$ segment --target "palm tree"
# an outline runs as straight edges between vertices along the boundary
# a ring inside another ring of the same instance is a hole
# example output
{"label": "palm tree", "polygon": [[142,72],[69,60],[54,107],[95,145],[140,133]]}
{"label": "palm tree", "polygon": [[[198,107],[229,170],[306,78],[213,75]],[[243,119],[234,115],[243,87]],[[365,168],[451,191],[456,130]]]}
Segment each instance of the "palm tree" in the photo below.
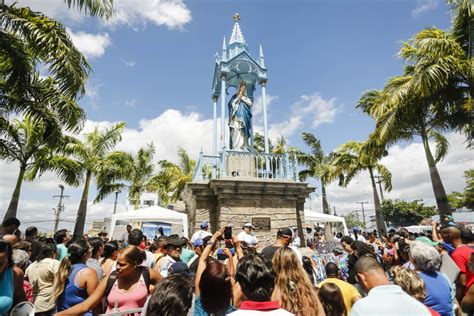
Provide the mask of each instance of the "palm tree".
{"label": "palm tree", "polygon": [[372,188],[374,201],[376,220],[377,229],[380,230],[386,231],[384,216],[381,209],[381,205],[377,191],[374,176],[374,171],[377,171],[381,177],[381,180],[386,190],[390,192],[392,188],[391,181],[391,173],[386,167],[378,162],[381,150],[368,151],[367,148],[366,143],[353,141],[350,141],[338,147],[333,153],[334,157],[330,167],[330,178],[338,176],[340,177],[339,185],[346,187],[354,177],[359,173],[366,170],[369,172]]}
{"label": "palm tree", "polygon": [[[104,198],[118,189],[122,189],[128,186],[128,200],[133,201],[137,210],[139,206],[139,200],[140,194],[146,190],[153,172],[153,164],[152,160],[156,149],[152,143],[140,148],[135,156],[123,157],[125,158],[124,163],[101,173],[96,179],[99,184],[100,189],[97,193],[94,203],[100,202]],[[128,185],[122,182],[115,182],[118,180],[125,180],[129,183]],[[121,171],[117,173],[117,167],[121,169]]]}
{"label": "palm tree", "polygon": [[[370,91],[365,93],[361,98],[358,105],[365,113],[373,117],[376,121],[376,128],[370,136],[368,142],[368,146],[387,146],[397,142],[411,140],[416,137],[420,137],[422,142],[429,169],[432,186],[438,209],[440,213],[440,218],[444,218],[445,215],[450,215],[451,211],[445,190],[437,168],[437,163],[443,159],[448,151],[449,145],[447,139],[440,133],[449,129],[452,124],[450,122],[454,117],[441,112],[435,112],[428,106],[424,104],[425,100],[414,95],[410,98],[406,98],[402,101],[408,103],[384,113],[379,110],[384,107],[390,97],[390,92],[393,86],[404,84],[405,80],[399,76],[391,79],[383,91]],[[436,152],[434,156],[431,150],[429,142],[431,138],[436,145]]]}
{"label": "palm tree", "polygon": [[326,186],[334,177],[330,178],[331,174],[330,172],[331,162],[330,156],[325,156],[319,139],[312,134],[307,132],[303,132],[302,135],[303,140],[307,146],[311,149],[310,153],[298,152],[299,162],[307,168],[299,172],[300,179],[304,181],[309,177],[317,178],[321,182],[322,205],[324,214],[330,214],[326,191]]}
{"label": "palm tree", "polygon": [[[36,119],[42,119],[42,106],[45,102],[38,102],[38,94],[43,95],[40,99],[44,100],[45,95],[43,91],[46,84],[49,91],[52,85],[64,97],[73,101],[84,93],[84,85],[91,69],[85,58],[73,44],[64,26],[60,23],[38,12],[34,12],[27,7],[19,7],[16,2],[10,5],[5,4],[3,0],[0,3],[1,22],[0,37],[0,98],[1,107],[0,118],[1,122],[0,127],[0,133],[9,113],[24,114]],[[68,5],[93,16],[109,17],[113,14],[112,5],[112,0],[63,0]],[[51,79],[48,83],[40,79],[37,68],[47,64]],[[74,107],[72,103],[62,102],[63,119],[75,109],[69,109],[68,105]],[[74,118],[68,118],[66,128],[75,127],[82,127],[74,124]],[[51,106],[55,107],[55,101],[50,101]],[[51,131],[55,126],[46,126]],[[51,122],[45,120],[46,125]]]}
{"label": "palm tree", "polygon": [[29,117],[26,117],[22,120],[15,120],[11,123],[4,125],[4,132],[2,136],[0,150],[0,159],[4,159],[11,162],[19,162],[19,172],[15,188],[13,192],[11,200],[4,218],[4,220],[17,216],[17,211],[23,179],[33,180],[37,176],[48,170],[56,172],[62,180],[68,184],[73,185],[77,184],[77,180],[76,176],[79,171],[79,165],[60,155],[61,148],[66,144],[69,138],[65,136],[55,139],[54,144],[46,137],[47,131],[44,123],[33,120]]}
{"label": "palm tree", "polygon": [[[82,178],[85,174],[84,186],[82,195],[77,214],[77,218],[74,230],[74,238],[80,238],[83,234],[87,210],[88,198],[90,183],[94,175],[96,178],[97,190],[100,195],[99,200],[107,195],[105,187],[110,190],[109,184],[125,178],[130,169],[131,156],[127,153],[119,151],[112,151],[115,146],[121,139],[121,133],[125,125],[124,121],[114,125],[101,131],[96,127],[92,132],[86,133],[84,142],[77,140],[66,145],[65,151],[79,164]],[[111,191],[107,191],[110,193],[114,191],[114,186]]]}
{"label": "palm tree", "polygon": [[163,203],[167,206],[177,201],[181,196],[186,184],[192,180],[192,176],[196,165],[195,161],[189,157],[188,153],[183,148],[179,147],[178,150],[178,154],[179,162],[176,164],[167,160],[162,160],[158,163],[161,169],[159,173],[152,177],[149,184],[149,188],[158,192]]}

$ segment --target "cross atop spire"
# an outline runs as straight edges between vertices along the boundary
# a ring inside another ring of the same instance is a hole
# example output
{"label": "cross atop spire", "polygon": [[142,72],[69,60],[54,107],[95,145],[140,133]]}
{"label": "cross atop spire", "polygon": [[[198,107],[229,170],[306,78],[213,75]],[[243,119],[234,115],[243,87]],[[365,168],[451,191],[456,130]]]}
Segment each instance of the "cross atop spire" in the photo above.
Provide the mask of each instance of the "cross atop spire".
{"label": "cross atop spire", "polygon": [[229,45],[236,43],[240,43],[241,44],[246,45],[246,42],[239,25],[240,18],[240,14],[239,13],[235,13],[233,17],[234,21],[235,21],[231,37],[229,43]]}

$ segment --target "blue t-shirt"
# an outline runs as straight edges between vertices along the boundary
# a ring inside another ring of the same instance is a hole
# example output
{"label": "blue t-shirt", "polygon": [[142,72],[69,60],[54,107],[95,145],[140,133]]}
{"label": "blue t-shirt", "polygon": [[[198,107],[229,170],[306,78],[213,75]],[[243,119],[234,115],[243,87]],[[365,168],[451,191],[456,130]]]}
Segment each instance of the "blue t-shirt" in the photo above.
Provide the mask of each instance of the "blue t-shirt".
{"label": "blue t-shirt", "polygon": [[[199,296],[196,300],[195,302],[194,309],[194,316],[209,316],[209,315],[204,309]],[[223,316],[233,312],[237,310],[234,308],[229,304],[229,305],[226,310],[221,313],[212,314],[218,316]]]}
{"label": "blue t-shirt", "polygon": [[440,313],[441,316],[453,316],[453,306],[451,292],[451,287],[448,280],[441,273],[437,272],[429,272],[423,271],[418,274],[423,280],[425,284],[426,293],[425,302],[424,300],[425,305]]}

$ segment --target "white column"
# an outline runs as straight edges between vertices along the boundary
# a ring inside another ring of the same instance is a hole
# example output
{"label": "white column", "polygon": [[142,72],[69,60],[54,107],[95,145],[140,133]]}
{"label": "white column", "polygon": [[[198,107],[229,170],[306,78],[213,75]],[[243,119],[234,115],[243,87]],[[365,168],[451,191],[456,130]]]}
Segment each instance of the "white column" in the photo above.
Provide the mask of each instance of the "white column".
{"label": "white column", "polygon": [[266,82],[267,81],[263,80],[260,82],[261,86],[262,99],[263,109],[264,131],[264,133],[265,153],[269,153],[268,131],[267,113],[266,104]]}
{"label": "white column", "polygon": [[221,77],[221,148],[225,148],[225,112],[226,114],[225,107],[225,102],[226,102],[225,98],[226,82],[225,77]]}
{"label": "white column", "polygon": [[217,152],[217,97],[215,96],[213,96],[213,128],[212,151],[212,155],[215,156],[216,156]]}

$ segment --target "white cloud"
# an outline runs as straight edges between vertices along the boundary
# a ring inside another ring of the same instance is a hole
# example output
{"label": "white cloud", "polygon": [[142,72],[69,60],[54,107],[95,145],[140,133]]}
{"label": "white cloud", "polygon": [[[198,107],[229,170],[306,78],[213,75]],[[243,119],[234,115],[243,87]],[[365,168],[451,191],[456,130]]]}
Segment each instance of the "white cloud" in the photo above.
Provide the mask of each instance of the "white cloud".
{"label": "white cloud", "polygon": [[[389,192],[384,192],[384,198],[409,200],[422,199],[426,205],[436,205],[430,180],[429,171],[422,144],[418,142],[414,142],[405,146],[395,145],[389,149],[389,155],[382,159],[382,163],[391,171],[393,190]],[[467,150],[464,136],[454,133],[447,133],[446,137],[450,143],[450,151],[444,160],[438,164],[438,170],[442,179],[445,189],[448,194],[453,191],[462,191],[465,185],[464,171],[474,167],[474,155],[472,151]],[[374,213],[373,194],[368,172],[362,172],[351,181],[347,188],[342,188],[337,185],[337,181],[330,184],[327,188],[328,199],[331,206],[335,206],[338,214],[344,214],[361,208],[360,204],[356,204],[357,201],[368,201],[366,217]],[[322,211],[320,197],[312,203],[314,210]],[[312,183],[318,187],[316,191],[320,195],[319,183]],[[379,195],[379,188],[377,184],[377,191]]]}
{"label": "white cloud", "polygon": [[[152,24],[160,26],[165,26],[171,29],[181,29],[192,20],[191,12],[185,4],[183,0],[114,0],[114,5],[115,15],[108,20],[104,20],[103,24],[113,27],[124,25],[131,27],[135,29],[146,27],[147,24]],[[68,8],[64,1],[59,0],[18,0],[20,5],[28,6],[35,10],[40,11],[51,17],[58,19],[65,19],[77,23],[85,22],[87,16],[77,10]],[[7,3],[13,3],[13,0],[7,0]]]}
{"label": "white cloud", "polygon": [[[318,93],[316,93],[309,95],[302,95],[299,100],[290,107],[290,112],[287,120],[277,122],[269,123],[269,135],[270,139],[275,139],[281,136],[285,137],[287,139],[305,126],[311,126],[312,128],[316,128],[321,124],[334,122],[336,115],[341,107],[336,104],[336,98],[332,98],[328,100],[321,97]],[[261,98],[257,98],[255,104],[254,112],[260,113],[254,122],[256,131],[262,134],[263,128],[263,120],[261,116],[262,109]],[[277,99],[279,97],[273,96],[269,96],[269,103]],[[285,115],[285,113],[279,113],[280,117]]]}
{"label": "white cloud", "polygon": [[108,33],[100,34],[91,34],[83,32],[79,32],[75,33],[71,29],[67,28],[67,30],[74,44],[80,52],[81,51],[87,58],[94,58],[102,56],[105,52],[105,50],[111,43],[111,41]]}
{"label": "white cloud", "polygon": [[103,85],[103,84],[92,81],[88,81],[86,84],[85,91],[85,96],[89,99],[92,109],[97,110],[99,107],[99,103],[101,99],[100,92],[100,90]]}
{"label": "white cloud", "polygon": [[416,0],[417,6],[413,9],[411,13],[413,17],[417,17],[426,13],[427,12],[434,10],[439,6],[440,2],[440,0]]}
{"label": "white cloud", "polygon": [[324,99],[317,93],[310,95],[302,95],[299,100],[292,107],[292,116],[309,117],[312,127],[315,128],[324,123],[331,123],[334,121],[338,108],[336,104],[336,98],[332,98],[328,100]]}
{"label": "white cloud", "polygon": [[130,99],[132,100],[127,100],[125,101],[125,105],[126,107],[135,108],[136,106],[136,99]]}
{"label": "white cloud", "polygon": [[115,16],[105,23],[112,26],[119,25],[126,25],[134,28],[139,27],[144,27],[148,22],[159,26],[164,25],[171,29],[179,29],[183,28],[185,24],[189,23],[192,19],[190,10],[187,7],[182,0],[116,0],[114,2]]}
{"label": "white cloud", "polygon": [[[255,100],[253,104],[253,106],[252,113],[254,117],[258,117],[259,119],[263,120],[263,100],[261,95],[259,95]],[[269,113],[269,111],[273,102],[274,101],[278,99],[278,96],[274,96],[269,94],[266,94],[266,103],[267,113]]]}
{"label": "white cloud", "polygon": [[137,63],[133,60],[129,60],[121,59],[122,63],[127,67],[134,67],[136,64]]}

